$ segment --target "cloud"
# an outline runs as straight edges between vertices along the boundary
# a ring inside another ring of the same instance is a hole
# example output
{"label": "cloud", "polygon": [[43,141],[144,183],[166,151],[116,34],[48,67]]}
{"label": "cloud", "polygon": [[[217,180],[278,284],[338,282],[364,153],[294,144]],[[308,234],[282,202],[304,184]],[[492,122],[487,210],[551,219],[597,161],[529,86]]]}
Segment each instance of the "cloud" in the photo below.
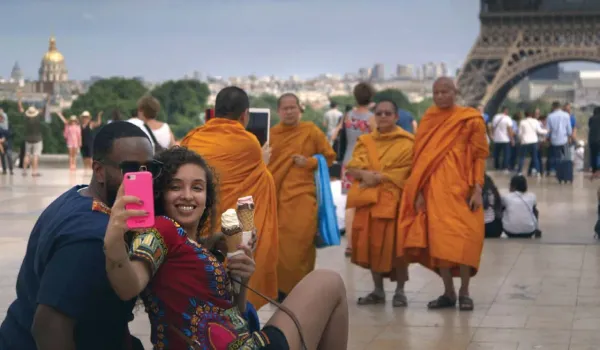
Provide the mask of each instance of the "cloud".
{"label": "cloud", "polygon": [[87,21],[93,21],[94,17],[92,14],[86,12],[82,14],[82,18]]}

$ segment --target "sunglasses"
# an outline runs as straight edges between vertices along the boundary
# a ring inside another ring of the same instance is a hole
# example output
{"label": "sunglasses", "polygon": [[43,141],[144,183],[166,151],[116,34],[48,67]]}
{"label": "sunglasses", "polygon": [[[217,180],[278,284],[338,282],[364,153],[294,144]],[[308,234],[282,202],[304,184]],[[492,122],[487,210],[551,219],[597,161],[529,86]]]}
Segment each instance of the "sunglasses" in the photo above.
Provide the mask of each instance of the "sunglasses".
{"label": "sunglasses", "polygon": [[376,116],[380,117],[384,116],[385,117],[393,116],[394,114],[393,112],[387,111],[381,112],[383,111],[380,111],[375,113]]}
{"label": "sunglasses", "polygon": [[125,161],[118,163],[112,162],[109,160],[103,160],[102,163],[108,165],[119,168],[123,174],[142,171],[147,171],[151,173],[154,179],[160,176],[164,164],[156,160],[152,160],[144,163],[135,161]]}

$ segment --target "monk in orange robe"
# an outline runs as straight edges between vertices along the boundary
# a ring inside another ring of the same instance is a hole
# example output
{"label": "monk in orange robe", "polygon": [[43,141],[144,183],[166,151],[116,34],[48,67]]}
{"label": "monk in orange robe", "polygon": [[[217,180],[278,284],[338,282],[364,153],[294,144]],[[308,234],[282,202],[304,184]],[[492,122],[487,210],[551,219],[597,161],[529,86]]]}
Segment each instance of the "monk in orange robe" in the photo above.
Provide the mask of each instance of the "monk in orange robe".
{"label": "monk in orange robe", "polygon": [[473,301],[469,295],[469,280],[478,271],[484,238],[484,222],[482,206],[482,188],[484,180],[485,162],[489,152],[486,137],[486,129],[481,113],[472,108],[455,105],[457,89],[450,78],[440,78],[434,84],[433,89],[435,106],[428,109],[422,119],[416,135],[413,168],[402,197],[399,221],[403,238],[399,243],[399,249],[404,249],[407,260],[420,263],[438,273],[443,280],[445,291],[443,295],[428,304],[429,309],[455,307],[457,299],[452,277],[460,275],[461,281],[458,298],[460,310],[473,310]]}
{"label": "monk in orange robe", "polygon": [[334,162],[336,156],[325,134],[312,122],[301,122],[301,109],[297,95],[289,93],[281,96],[278,101],[278,112],[281,119],[280,123],[272,128],[270,132],[270,142],[272,153],[268,167],[274,177],[277,192],[278,231],[279,239],[279,256],[277,268],[278,276],[278,287],[281,301],[308,273],[314,270],[316,257],[315,237],[318,230],[318,212],[314,172],[317,167],[317,159],[312,156],[320,153],[325,157],[329,166]]}
{"label": "monk in orange robe", "polygon": [[393,307],[404,307],[408,303],[403,288],[408,278],[408,267],[403,257],[403,250],[397,250],[397,241],[401,238],[397,225],[401,193],[409,176],[412,164],[414,136],[396,125],[398,108],[394,101],[382,100],[375,106],[375,117],[376,129],[370,133],[359,137],[351,159],[347,166],[349,174],[354,180],[348,193],[347,202],[356,209],[352,227],[352,249],[351,261],[355,264],[371,270],[375,291],[358,299],[359,306],[385,303],[384,277],[389,277],[398,283],[393,299]]}
{"label": "monk in orange robe", "polygon": [[[238,198],[252,195],[255,203],[255,225],[258,237],[255,254],[256,271],[249,282],[249,286],[271,298],[277,298],[277,281],[276,264],[278,256],[278,243],[275,183],[263,159],[263,152],[256,136],[245,130],[249,117],[249,97],[242,89],[235,87],[227,87],[217,94],[215,106],[215,118],[188,133],[181,144],[203,156],[214,170],[218,180],[219,220],[220,214],[230,208],[236,208]],[[266,303],[264,299],[248,291],[248,300],[258,309]],[[220,228],[220,221],[215,227]]]}

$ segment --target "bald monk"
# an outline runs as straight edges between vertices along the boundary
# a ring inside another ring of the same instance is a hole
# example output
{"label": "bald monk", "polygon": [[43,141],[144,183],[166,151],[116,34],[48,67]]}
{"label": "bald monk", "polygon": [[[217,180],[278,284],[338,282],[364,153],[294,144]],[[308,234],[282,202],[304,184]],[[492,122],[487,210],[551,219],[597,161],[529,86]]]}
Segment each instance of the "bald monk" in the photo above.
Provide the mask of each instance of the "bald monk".
{"label": "bald monk", "polygon": [[473,301],[469,295],[469,280],[478,272],[484,237],[484,222],[482,206],[482,189],[484,178],[485,160],[489,153],[484,122],[480,112],[472,108],[455,105],[457,91],[453,81],[448,78],[440,78],[433,84],[434,104],[425,112],[416,134],[413,170],[405,186],[400,209],[399,226],[403,237],[398,248],[404,250],[408,261],[418,262],[438,273],[442,278],[445,290],[443,295],[428,304],[428,308],[433,309],[455,307],[457,300],[452,277],[460,275],[461,283],[458,298],[460,310],[473,310]]}
{"label": "bald monk", "polygon": [[407,306],[407,299],[404,292],[404,286],[408,278],[408,267],[403,257],[403,250],[397,250],[397,241],[401,238],[397,226],[401,193],[405,183],[409,176],[412,164],[414,136],[396,125],[398,118],[398,108],[394,101],[382,100],[375,105],[375,117],[376,129],[370,133],[359,137],[347,169],[348,173],[354,180],[348,194],[347,201],[356,209],[352,227],[352,252],[351,261],[355,264],[371,270],[374,286],[373,292],[358,299],[359,306],[385,303],[384,277],[388,277],[397,283],[396,291],[392,300],[394,308]]}
{"label": "bald monk", "polygon": [[313,123],[300,121],[302,113],[298,97],[290,92],[281,96],[277,102],[278,110],[281,119],[279,124],[273,127],[270,132],[270,144],[272,152],[268,167],[275,181],[277,192],[278,229],[279,243],[279,256],[277,268],[278,276],[279,299],[283,300],[288,293],[309,273],[314,270],[316,257],[315,237],[318,229],[318,216],[316,190],[314,175],[317,165],[317,160],[313,155],[322,154],[330,167],[336,156],[325,134]]}
{"label": "bald monk", "polygon": [[[218,181],[218,201],[219,213],[216,227],[220,228],[220,214],[230,208],[235,208],[239,197],[253,196],[255,204],[255,224],[258,236],[255,254],[256,271],[249,282],[249,286],[271,298],[277,298],[277,283],[276,264],[278,253],[277,221],[275,185],[263,159],[263,153],[256,137],[245,130],[249,117],[249,97],[243,90],[234,86],[225,88],[218,93],[215,104],[215,118],[188,133],[181,144],[203,156],[215,171]],[[248,291],[248,300],[258,309],[266,303],[264,299]]]}

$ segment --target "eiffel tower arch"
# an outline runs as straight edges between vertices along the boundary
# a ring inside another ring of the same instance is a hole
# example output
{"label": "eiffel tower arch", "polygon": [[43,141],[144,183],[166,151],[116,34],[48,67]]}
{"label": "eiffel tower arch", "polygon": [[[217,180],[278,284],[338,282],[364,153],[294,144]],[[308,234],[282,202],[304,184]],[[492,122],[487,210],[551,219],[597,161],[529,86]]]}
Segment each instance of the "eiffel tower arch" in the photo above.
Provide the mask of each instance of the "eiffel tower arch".
{"label": "eiffel tower arch", "polygon": [[552,64],[570,61],[583,61],[600,63],[600,0],[481,0],[480,33],[457,77],[457,84],[463,104],[471,105],[484,105],[487,113],[495,113],[511,89],[530,73]]}

